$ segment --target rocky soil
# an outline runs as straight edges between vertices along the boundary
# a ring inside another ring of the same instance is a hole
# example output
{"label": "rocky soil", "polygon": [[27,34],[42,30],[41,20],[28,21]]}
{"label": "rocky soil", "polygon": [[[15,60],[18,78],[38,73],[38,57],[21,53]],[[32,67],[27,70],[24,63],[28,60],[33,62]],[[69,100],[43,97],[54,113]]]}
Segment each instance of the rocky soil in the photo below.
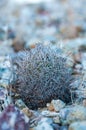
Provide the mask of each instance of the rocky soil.
{"label": "rocky soil", "polygon": [[[35,4],[31,4],[26,3],[20,4],[10,1],[6,0],[0,1],[0,130],[58,130],[86,130],[86,0],[56,0],[49,2],[43,2]],[[68,57],[70,62],[68,62],[69,66],[73,69],[73,74],[77,79],[72,83],[71,98],[71,102],[68,104],[57,98],[46,104],[45,108],[38,108],[37,110],[33,110],[26,106],[25,102],[20,98],[18,94],[13,91],[11,85],[15,78],[13,71],[12,58],[20,51],[25,50],[29,50],[34,49],[37,43],[44,44],[45,46],[50,45],[53,49],[58,47],[64,50]]]}

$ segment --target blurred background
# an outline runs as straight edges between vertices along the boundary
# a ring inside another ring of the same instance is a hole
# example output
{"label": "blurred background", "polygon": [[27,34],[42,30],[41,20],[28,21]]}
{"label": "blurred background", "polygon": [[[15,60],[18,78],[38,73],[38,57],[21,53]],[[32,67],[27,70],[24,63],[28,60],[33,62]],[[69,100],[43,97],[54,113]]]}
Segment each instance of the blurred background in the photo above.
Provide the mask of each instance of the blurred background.
{"label": "blurred background", "polygon": [[65,46],[70,44],[70,46],[74,47],[78,44],[80,45],[86,43],[86,0],[0,0],[0,55],[3,55],[12,54],[21,50],[26,49],[32,48],[36,45],[35,44],[40,42],[48,44],[47,43],[51,42],[52,44],[56,44],[62,42]]}

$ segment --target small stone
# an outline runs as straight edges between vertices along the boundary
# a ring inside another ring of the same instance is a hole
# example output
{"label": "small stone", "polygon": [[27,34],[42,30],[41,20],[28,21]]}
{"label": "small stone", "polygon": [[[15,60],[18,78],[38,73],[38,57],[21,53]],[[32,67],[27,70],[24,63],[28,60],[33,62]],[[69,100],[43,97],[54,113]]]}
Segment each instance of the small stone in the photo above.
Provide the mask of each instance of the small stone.
{"label": "small stone", "polygon": [[49,118],[43,117],[42,119],[41,117],[41,122],[46,122],[50,124],[54,123],[53,122],[51,118]]}
{"label": "small stone", "polygon": [[9,85],[13,80],[13,73],[11,67],[12,67],[11,64],[12,66],[11,62],[11,58],[8,56],[5,57],[4,55],[2,58],[0,56],[0,85],[7,89],[7,88]]}
{"label": "small stone", "polygon": [[86,120],[86,107],[78,105],[75,106],[70,106],[67,108],[62,109],[59,114],[60,120],[63,125],[65,125],[72,124],[70,123],[77,121],[75,120],[80,121]]}
{"label": "small stone", "polygon": [[27,108],[27,107],[24,102],[20,99],[18,99],[17,101],[16,99],[15,105],[22,110],[22,109]]}
{"label": "small stone", "polygon": [[29,118],[22,113],[18,108],[13,105],[9,105],[2,113],[0,116],[0,130],[29,130]]}
{"label": "small stone", "polygon": [[25,104],[21,99],[18,99],[18,101],[17,99],[15,103],[18,108],[20,108],[20,109],[23,113],[29,117],[30,117],[34,114],[33,113]]}
{"label": "small stone", "polygon": [[0,111],[3,111],[12,101],[10,94],[9,96],[8,93],[7,89],[1,86],[0,89]]}
{"label": "small stone", "polygon": [[59,116],[57,116],[53,118],[54,123],[56,123],[60,124],[60,120]]}
{"label": "small stone", "polygon": [[0,27],[0,40],[4,40],[6,36],[6,33],[3,27]]}
{"label": "small stone", "polygon": [[62,126],[61,125],[60,130],[68,130],[68,126]]}
{"label": "small stone", "polygon": [[34,128],[30,128],[29,130],[34,130]]}
{"label": "small stone", "polygon": [[86,70],[86,52],[82,52],[84,53],[81,53],[81,62],[84,70]]}
{"label": "small stone", "polygon": [[74,73],[77,74],[81,74],[83,69],[83,66],[82,65],[78,63],[79,64],[75,64],[74,67]]}
{"label": "small stone", "polygon": [[72,108],[73,107],[67,107],[62,109],[61,108],[59,115],[61,123],[62,124],[64,125],[67,124],[67,120],[66,122],[67,116],[70,112]]}
{"label": "small stone", "polygon": [[60,126],[57,124],[53,123],[52,125],[54,129],[55,130],[60,130]]}
{"label": "small stone", "polygon": [[41,114],[46,117],[53,117],[58,116],[58,113],[56,112],[51,112],[47,110],[46,111],[42,111],[42,113]]}
{"label": "small stone", "polygon": [[47,109],[50,111],[54,111],[54,109],[53,104],[49,103],[47,103]]}
{"label": "small stone", "polygon": [[81,58],[79,53],[78,52],[77,50],[73,55],[74,61],[76,62],[80,62],[81,61],[80,57]]}
{"label": "small stone", "polygon": [[66,26],[61,26],[60,32],[61,30],[62,36],[63,34],[65,38],[69,38],[70,39],[74,38],[78,36],[78,32],[77,28],[73,25],[69,26],[69,27],[65,25]]}
{"label": "small stone", "polygon": [[52,120],[51,122],[49,118],[49,121],[47,118],[43,118],[42,120],[41,118],[41,122],[40,120],[38,124],[34,129],[35,130],[54,130],[51,124],[52,124]]}
{"label": "small stone", "polygon": [[27,108],[23,108],[22,111],[23,113],[29,117],[33,116],[32,115],[32,112]]}
{"label": "small stone", "polygon": [[58,112],[59,111],[63,108],[65,107],[65,103],[63,101],[59,100],[52,100],[51,102],[52,106],[53,104],[54,110]]}
{"label": "small stone", "polygon": [[16,35],[15,36],[15,32],[11,29],[8,29],[8,39],[14,39]]}
{"label": "small stone", "polygon": [[69,113],[68,114],[66,119],[68,124],[72,124],[70,123],[77,121],[81,121],[86,120],[86,108],[84,106],[80,106],[78,105],[74,107],[73,107]]}
{"label": "small stone", "polygon": [[84,99],[83,102],[83,106],[85,106],[86,108],[86,99]]}
{"label": "small stone", "polygon": [[41,115],[37,114],[35,116],[35,112],[34,114],[30,119],[30,128],[32,128],[38,125],[38,123],[43,117]]}
{"label": "small stone", "polygon": [[86,121],[81,121],[83,122],[76,122],[72,123],[69,127],[69,130],[86,130]]}
{"label": "small stone", "polygon": [[24,45],[25,43],[23,39],[15,38],[13,41],[13,45],[12,46],[15,52],[17,52],[24,49]]}
{"label": "small stone", "polygon": [[52,126],[51,126],[47,123],[43,123],[39,125],[33,130],[54,130]]}
{"label": "small stone", "polygon": [[5,100],[8,93],[7,89],[3,88],[5,87],[0,87],[0,100],[4,100],[3,101]]}

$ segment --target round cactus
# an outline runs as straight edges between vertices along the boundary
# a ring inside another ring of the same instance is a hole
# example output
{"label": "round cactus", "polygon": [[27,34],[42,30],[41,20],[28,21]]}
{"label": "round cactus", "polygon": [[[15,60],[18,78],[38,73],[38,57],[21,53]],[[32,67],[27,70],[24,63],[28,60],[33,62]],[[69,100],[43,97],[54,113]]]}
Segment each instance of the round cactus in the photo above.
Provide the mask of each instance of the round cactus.
{"label": "round cactus", "polygon": [[49,102],[53,99],[61,99],[65,102],[67,103],[70,102],[71,98],[70,93],[70,85],[73,79],[72,75],[72,71],[70,67],[68,66],[67,65],[67,58],[61,49],[57,48],[58,49],[54,48],[48,46],[38,45],[36,47],[28,51],[23,51],[18,53],[13,60],[13,64],[16,65],[16,70],[15,68],[16,77],[17,75],[16,81],[13,86],[17,93],[20,94],[21,98],[22,98],[29,108],[35,109],[41,107],[43,107]]}

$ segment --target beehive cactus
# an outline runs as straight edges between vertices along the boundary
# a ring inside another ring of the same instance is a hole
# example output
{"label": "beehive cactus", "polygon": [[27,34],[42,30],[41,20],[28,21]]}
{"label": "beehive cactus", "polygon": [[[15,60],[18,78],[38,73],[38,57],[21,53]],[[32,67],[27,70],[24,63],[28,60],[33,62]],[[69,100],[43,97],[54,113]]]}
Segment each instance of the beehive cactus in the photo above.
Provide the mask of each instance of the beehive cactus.
{"label": "beehive cactus", "polygon": [[70,91],[70,85],[73,79],[72,76],[72,70],[67,65],[67,58],[64,54],[60,48],[55,49],[48,46],[38,45],[33,49],[32,49],[29,51],[23,51],[18,53],[13,60],[13,64],[16,65],[16,69],[15,72],[17,76],[16,82],[15,82],[13,86],[17,93],[19,93],[21,97],[25,102],[29,108],[35,109],[39,107],[43,107],[49,102],[53,99],[61,99],[67,103],[71,100]]}

